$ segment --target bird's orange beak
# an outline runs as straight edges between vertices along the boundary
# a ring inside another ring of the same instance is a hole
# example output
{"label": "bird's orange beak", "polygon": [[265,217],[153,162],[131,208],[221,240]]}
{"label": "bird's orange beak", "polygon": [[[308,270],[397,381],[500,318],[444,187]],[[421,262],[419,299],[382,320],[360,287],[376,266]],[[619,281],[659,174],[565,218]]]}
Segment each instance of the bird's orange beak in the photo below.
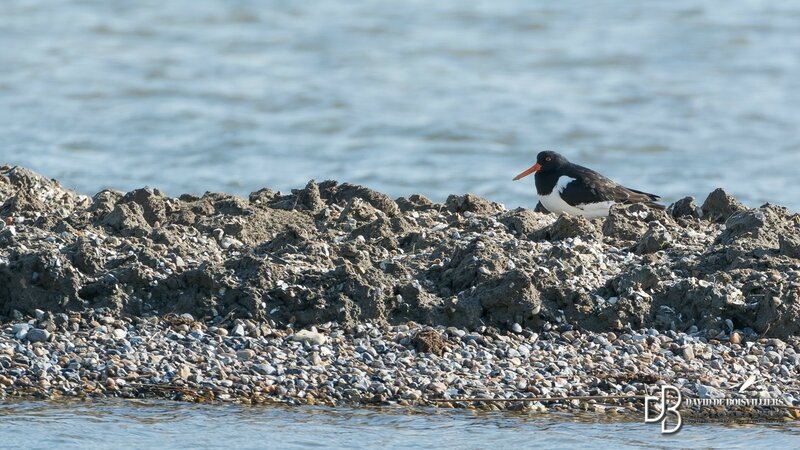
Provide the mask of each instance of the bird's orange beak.
{"label": "bird's orange beak", "polygon": [[515,181],[523,178],[527,176],[540,170],[542,166],[538,163],[521,173],[516,176],[513,180]]}

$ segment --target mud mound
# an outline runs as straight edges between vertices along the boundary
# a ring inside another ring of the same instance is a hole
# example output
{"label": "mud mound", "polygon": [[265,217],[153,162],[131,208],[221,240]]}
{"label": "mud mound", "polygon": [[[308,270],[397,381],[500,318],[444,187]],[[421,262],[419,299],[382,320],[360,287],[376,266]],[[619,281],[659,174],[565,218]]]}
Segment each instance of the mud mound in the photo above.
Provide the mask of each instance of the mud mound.
{"label": "mud mound", "polygon": [[596,331],[648,326],[679,331],[700,330],[716,337],[738,331],[780,337],[800,334],[800,217],[772,204],[749,210],[721,189],[711,194],[700,209],[687,197],[663,212],[638,205],[614,208],[609,218],[591,220],[518,209],[512,211],[473,195],[454,195],[439,205],[420,195],[395,200],[365,187],[331,181],[309,184],[286,195],[265,188],[244,198],[218,193],[170,198],[156,189],[139,189],[126,193],[103,191],[90,198],[64,189],[56,182],[19,167],[0,168],[0,316],[34,316],[37,309],[54,314],[91,309],[122,317],[185,312],[204,321],[249,320],[301,326],[335,321],[349,327],[367,321],[468,327],[535,328],[558,322]]}

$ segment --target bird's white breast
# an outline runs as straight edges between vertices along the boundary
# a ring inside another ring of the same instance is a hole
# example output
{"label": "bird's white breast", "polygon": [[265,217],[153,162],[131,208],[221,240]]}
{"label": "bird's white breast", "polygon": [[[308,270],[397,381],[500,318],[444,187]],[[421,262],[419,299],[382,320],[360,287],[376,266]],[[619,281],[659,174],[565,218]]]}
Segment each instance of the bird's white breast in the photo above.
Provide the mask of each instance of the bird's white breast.
{"label": "bird's white breast", "polygon": [[577,216],[583,216],[589,218],[604,217],[608,215],[610,208],[615,202],[609,201],[572,206],[562,199],[561,194],[569,183],[576,180],[574,178],[566,176],[561,176],[550,194],[539,196],[540,201],[545,208],[549,211],[556,214],[566,213]]}

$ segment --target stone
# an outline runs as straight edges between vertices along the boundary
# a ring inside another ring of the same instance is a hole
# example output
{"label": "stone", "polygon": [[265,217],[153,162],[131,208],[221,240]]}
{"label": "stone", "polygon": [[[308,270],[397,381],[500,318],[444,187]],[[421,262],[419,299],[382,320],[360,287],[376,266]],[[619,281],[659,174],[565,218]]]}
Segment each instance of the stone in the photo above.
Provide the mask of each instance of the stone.
{"label": "stone", "polygon": [[236,352],[237,358],[243,361],[247,361],[252,359],[255,357],[255,353],[253,350],[249,349],[243,349]]}
{"label": "stone", "polygon": [[114,338],[119,340],[124,339],[127,335],[127,331],[123,329],[119,328],[117,328],[112,331],[112,336],[113,334]]}
{"label": "stone", "polygon": [[270,376],[276,373],[277,369],[273,366],[269,364],[255,364],[251,367],[258,373],[264,375]]}
{"label": "stone", "polygon": [[728,220],[732,215],[746,210],[747,208],[736,199],[721,188],[718,188],[708,195],[701,208],[703,213],[703,217],[715,222],[722,223]]}
{"label": "stone", "polygon": [[188,379],[191,374],[191,370],[189,366],[184,364],[179,368],[177,372],[177,376],[182,379]]}
{"label": "stone", "polygon": [[33,328],[28,331],[25,337],[28,341],[33,342],[44,342],[50,339],[51,334],[48,330],[40,329]]}
{"label": "stone", "polygon": [[426,388],[426,390],[432,391],[436,394],[443,394],[447,389],[447,387],[444,383],[440,382],[431,382]]}
{"label": "stone", "polygon": [[318,332],[309,330],[299,330],[291,336],[291,340],[299,342],[303,342],[308,343],[312,345],[322,345],[327,341],[324,335]]}
{"label": "stone", "polygon": [[703,399],[716,399],[725,398],[725,394],[721,391],[711,386],[699,384],[697,391],[699,397]]}
{"label": "stone", "polygon": [[29,331],[32,327],[29,323],[20,323],[12,325],[12,332],[18,340],[23,340]]}
{"label": "stone", "polygon": [[694,197],[689,196],[681,199],[671,205],[668,209],[673,218],[689,217],[698,218],[701,216],[701,211],[695,203]]}

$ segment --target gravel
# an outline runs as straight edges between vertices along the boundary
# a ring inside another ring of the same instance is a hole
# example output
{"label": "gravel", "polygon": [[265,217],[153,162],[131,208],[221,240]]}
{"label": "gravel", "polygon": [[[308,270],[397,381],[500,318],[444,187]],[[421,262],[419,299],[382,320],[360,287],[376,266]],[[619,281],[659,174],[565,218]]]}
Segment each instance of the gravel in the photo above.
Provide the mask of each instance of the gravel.
{"label": "gravel", "polygon": [[[458,328],[430,327],[413,323],[397,326],[366,323],[349,330],[331,322],[309,330],[280,329],[241,319],[215,325],[224,329],[242,326],[249,331],[243,337],[209,332],[206,324],[176,316],[115,319],[111,325],[128,331],[121,339],[104,327],[96,315],[71,313],[66,324],[52,333],[52,339],[40,342],[16,338],[12,330],[20,324],[8,324],[0,330],[0,397],[82,397],[163,398],[179,400],[233,402],[249,404],[392,405],[552,411],[592,410],[607,413],[640,413],[643,404],[635,400],[596,400],[565,402],[496,403],[461,400],[466,398],[519,399],[538,397],[642,395],[654,393],[663,384],[675,385],[688,397],[711,398],[773,398],[795,406],[800,395],[800,341],[794,338],[788,341],[750,336],[744,345],[706,338],[702,333],[691,334],[643,329],[604,333],[587,332],[568,326],[554,326],[545,331],[517,333],[490,328],[469,332]],[[742,393],[739,388],[755,377]]]}

